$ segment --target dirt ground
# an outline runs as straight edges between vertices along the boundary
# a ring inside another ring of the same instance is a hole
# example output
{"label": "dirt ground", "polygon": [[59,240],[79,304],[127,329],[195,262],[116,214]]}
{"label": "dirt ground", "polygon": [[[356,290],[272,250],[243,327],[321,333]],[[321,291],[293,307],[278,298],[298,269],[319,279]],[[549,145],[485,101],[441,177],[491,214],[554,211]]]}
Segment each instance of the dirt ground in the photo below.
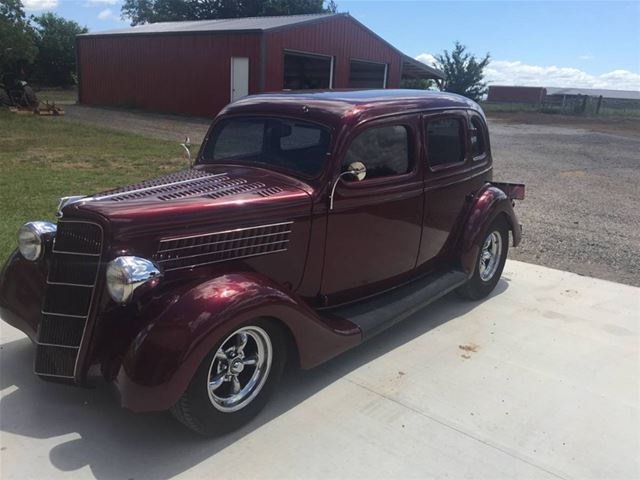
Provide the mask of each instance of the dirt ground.
{"label": "dirt ground", "polygon": [[[515,208],[524,226],[523,241],[519,248],[511,250],[510,258],[604,279],[640,286],[640,202],[638,195],[640,180],[640,120],[624,118],[584,118],[536,113],[491,113],[489,122],[495,169],[494,178],[501,181],[521,182],[526,184],[526,199]],[[188,134],[194,143],[200,143],[206,132],[210,119],[163,115],[70,105],[65,118],[179,142]]]}
{"label": "dirt ground", "polygon": [[200,144],[206,133],[212,119],[172,115],[157,114],[128,110],[92,107],[81,105],[69,105],[65,107],[67,119],[104,127],[117,129],[165,140],[174,141],[178,144],[184,140],[185,136],[189,136],[193,144]]}

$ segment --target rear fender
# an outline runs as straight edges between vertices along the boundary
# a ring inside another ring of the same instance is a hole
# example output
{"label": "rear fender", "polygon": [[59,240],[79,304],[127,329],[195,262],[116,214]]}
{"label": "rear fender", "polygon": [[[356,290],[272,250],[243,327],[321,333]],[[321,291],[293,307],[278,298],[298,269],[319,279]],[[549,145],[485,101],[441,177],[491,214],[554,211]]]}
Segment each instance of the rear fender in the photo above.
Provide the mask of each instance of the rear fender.
{"label": "rear fender", "polygon": [[136,336],[126,352],[115,380],[123,406],[135,411],[165,410],[174,405],[183,393],[203,359],[217,343],[242,323],[256,318],[269,317],[277,320],[290,332],[297,347],[301,366],[306,369],[314,366],[361,342],[361,331],[349,322],[334,324],[321,318],[303,302],[267,278],[253,273],[238,273],[225,275],[204,282],[181,294],[176,294],[169,306],[156,317],[149,320]]}
{"label": "rear fender", "polygon": [[459,244],[460,265],[464,272],[470,277],[475,273],[476,261],[481,246],[482,240],[486,230],[494,219],[501,215],[505,218],[513,237],[513,246],[517,246],[521,239],[521,228],[513,208],[512,202],[504,191],[490,184],[486,184],[472,199]]}

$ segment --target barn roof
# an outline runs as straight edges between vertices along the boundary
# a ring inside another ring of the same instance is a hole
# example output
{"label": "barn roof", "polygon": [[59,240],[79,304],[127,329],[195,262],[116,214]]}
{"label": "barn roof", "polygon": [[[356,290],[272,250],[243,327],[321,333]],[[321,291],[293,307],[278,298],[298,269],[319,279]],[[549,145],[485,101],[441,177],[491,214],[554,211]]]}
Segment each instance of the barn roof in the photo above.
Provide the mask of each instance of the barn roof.
{"label": "barn roof", "polygon": [[616,99],[627,99],[640,100],[640,91],[628,91],[622,90],[602,89],[580,88],[564,88],[546,87],[547,95],[565,95],[569,96],[573,95],[602,96],[605,98]]}
{"label": "barn roof", "polygon": [[138,25],[136,26],[84,34],[78,36],[108,35],[156,34],[169,33],[214,32],[226,33],[233,32],[261,32],[294,26],[309,22],[316,22],[339,16],[345,16],[349,14],[340,13],[336,14],[312,14],[281,16],[269,16],[188,21],[162,22]]}
{"label": "barn roof", "polygon": [[134,35],[184,34],[195,33],[259,33],[295,27],[305,24],[330,20],[340,17],[346,18],[357,24],[374,37],[388,45],[402,56],[402,66],[403,76],[411,78],[446,79],[442,71],[426,65],[404,54],[388,42],[353,17],[346,13],[324,13],[322,14],[312,14],[281,16],[272,16],[237,18],[190,21],[161,22],[77,35],[79,37]]}
{"label": "barn roof", "polygon": [[446,77],[443,71],[430,66],[407,55],[403,55],[403,62],[402,71],[404,77],[413,78],[422,78],[445,79]]}

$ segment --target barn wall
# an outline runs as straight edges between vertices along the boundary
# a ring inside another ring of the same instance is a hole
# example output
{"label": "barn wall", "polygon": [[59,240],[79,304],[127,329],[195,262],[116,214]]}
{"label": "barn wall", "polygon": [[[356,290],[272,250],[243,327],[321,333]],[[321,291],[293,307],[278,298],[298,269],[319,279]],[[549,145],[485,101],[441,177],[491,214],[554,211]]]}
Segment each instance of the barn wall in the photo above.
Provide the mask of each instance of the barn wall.
{"label": "barn wall", "polygon": [[230,57],[235,56],[249,57],[249,92],[254,93],[259,92],[260,76],[260,34],[205,34],[175,35],[143,35],[79,37],[80,102],[88,104],[130,107],[160,112],[189,114],[203,116],[213,116],[230,101]]}
{"label": "barn wall", "polygon": [[265,70],[265,91],[274,91],[281,90],[283,86],[283,50],[287,49],[335,56],[334,73],[334,88],[348,88],[349,62],[351,58],[355,59],[375,61],[389,64],[387,88],[399,88],[401,73],[401,57],[399,53],[349,17],[339,16],[329,20],[266,33],[265,38],[266,55]]}
{"label": "barn wall", "polygon": [[546,93],[546,89],[541,87],[500,86],[489,86],[487,101],[492,102],[507,102],[533,104],[540,104],[545,99]]}

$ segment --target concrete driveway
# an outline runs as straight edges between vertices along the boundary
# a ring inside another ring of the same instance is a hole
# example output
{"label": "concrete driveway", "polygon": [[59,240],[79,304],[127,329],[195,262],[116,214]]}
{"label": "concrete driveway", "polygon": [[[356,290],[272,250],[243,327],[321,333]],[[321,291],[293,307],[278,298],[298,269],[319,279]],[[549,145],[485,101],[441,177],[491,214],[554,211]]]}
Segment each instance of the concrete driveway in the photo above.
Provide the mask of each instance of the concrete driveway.
{"label": "concrete driveway", "polygon": [[2,325],[0,359],[0,476],[4,479],[47,478],[153,479],[170,478],[361,478],[388,477],[637,479],[640,475],[639,361],[640,289],[510,260],[494,296],[481,303],[468,303],[451,295],[357,349],[311,371],[288,372],[277,395],[254,422],[239,432],[217,439],[200,439],[182,428],[167,414],[135,415],[118,408],[106,386],[89,391],[42,382],[32,375],[33,346],[12,327]]}

